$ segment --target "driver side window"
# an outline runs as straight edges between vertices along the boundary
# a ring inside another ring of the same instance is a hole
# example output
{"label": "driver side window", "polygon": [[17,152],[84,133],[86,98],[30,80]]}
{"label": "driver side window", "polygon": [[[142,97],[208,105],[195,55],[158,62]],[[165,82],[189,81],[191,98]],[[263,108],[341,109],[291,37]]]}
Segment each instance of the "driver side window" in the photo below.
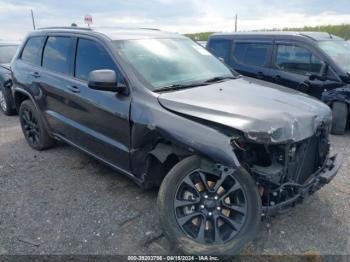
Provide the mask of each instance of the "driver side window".
{"label": "driver side window", "polygon": [[123,79],[114,62],[108,53],[103,46],[96,42],[92,40],[80,38],[78,41],[76,57],[75,68],[75,77],[84,81],[88,81],[89,73],[92,71],[106,69],[113,70],[117,73],[118,82],[124,82]]}
{"label": "driver side window", "polygon": [[312,73],[316,74],[320,74],[323,66],[323,62],[309,51],[305,48],[294,45],[287,45],[279,44],[277,46],[276,65],[282,70],[294,73],[302,74],[304,75],[308,73]]}

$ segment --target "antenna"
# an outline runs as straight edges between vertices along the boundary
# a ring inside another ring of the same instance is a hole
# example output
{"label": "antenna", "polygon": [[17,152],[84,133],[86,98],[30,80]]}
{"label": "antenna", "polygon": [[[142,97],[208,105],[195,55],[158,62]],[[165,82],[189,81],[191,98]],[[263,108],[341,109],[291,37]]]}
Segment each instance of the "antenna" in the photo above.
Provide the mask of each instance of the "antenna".
{"label": "antenna", "polygon": [[35,20],[34,17],[33,11],[31,8],[31,15],[32,19],[33,29],[36,30]]}
{"label": "antenna", "polygon": [[238,16],[236,13],[235,18],[235,32],[237,32],[238,26],[237,28],[238,24]]}

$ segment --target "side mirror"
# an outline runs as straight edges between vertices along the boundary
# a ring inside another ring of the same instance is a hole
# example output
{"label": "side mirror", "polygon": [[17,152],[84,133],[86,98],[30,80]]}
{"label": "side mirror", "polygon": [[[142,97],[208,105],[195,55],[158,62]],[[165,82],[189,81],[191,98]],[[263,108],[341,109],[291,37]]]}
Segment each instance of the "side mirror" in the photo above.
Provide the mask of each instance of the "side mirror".
{"label": "side mirror", "polygon": [[328,64],[324,62],[322,66],[319,74],[313,73],[307,73],[307,75],[311,81],[318,80],[322,81],[326,81],[327,79],[328,68]]}
{"label": "side mirror", "polygon": [[112,70],[95,70],[91,72],[90,72],[88,80],[88,85],[91,89],[104,91],[117,92],[122,92],[126,89],[125,85],[118,85],[116,72]]}

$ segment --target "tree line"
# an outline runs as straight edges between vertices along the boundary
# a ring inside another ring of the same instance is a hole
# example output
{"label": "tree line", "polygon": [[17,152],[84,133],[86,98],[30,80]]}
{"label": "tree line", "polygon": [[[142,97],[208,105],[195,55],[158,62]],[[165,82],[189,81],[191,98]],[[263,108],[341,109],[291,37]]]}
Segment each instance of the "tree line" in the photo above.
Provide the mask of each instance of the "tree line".
{"label": "tree line", "polygon": [[[258,30],[261,31],[308,31],[325,32],[341,37],[348,40],[350,39],[350,24],[345,24],[341,25],[327,25],[311,27],[312,26],[306,26],[302,28],[294,28],[272,29],[266,30],[268,29]],[[187,34],[185,35],[195,40],[200,41],[207,41],[208,39],[214,32],[200,32],[202,33]]]}

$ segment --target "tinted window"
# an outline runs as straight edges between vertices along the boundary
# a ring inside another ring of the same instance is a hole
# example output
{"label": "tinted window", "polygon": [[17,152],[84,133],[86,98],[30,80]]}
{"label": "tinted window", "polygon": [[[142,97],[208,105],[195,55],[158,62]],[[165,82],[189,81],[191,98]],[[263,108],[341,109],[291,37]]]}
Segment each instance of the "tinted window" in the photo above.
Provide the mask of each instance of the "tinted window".
{"label": "tinted window", "polygon": [[308,50],[304,48],[293,45],[278,45],[277,49],[277,53],[276,62],[277,66],[284,70],[292,72],[304,74],[309,73],[320,73],[323,63]]}
{"label": "tinted window", "polygon": [[43,67],[54,71],[66,74],[69,73],[72,54],[72,39],[69,37],[49,37],[45,46],[43,57]]}
{"label": "tinted window", "polygon": [[[76,57],[75,76],[80,79],[84,80],[88,80],[88,76],[91,71],[105,69],[116,70],[115,65],[113,61],[105,49],[101,45],[94,41],[85,39],[79,39],[77,53]],[[118,77],[120,75],[117,73]]]}
{"label": "tinted window", "polygon": [[23,50],[21,57],[22,60],[36,65],[40,65],[41,59],[41,51],[42,43],[44,39],[44,37],[31,37],[27,42]]}
{"label": "tinted window", "polygon": [[211,40],[209,44],[209,50],[216,56],[220,58],[223,58],[226,63],[228,63],[229,62],[231,42],[230,40]]}
{"label": "tinted window", "polygon": [[259,66],[263,66],[268,62],[269,56],[269,52],[271,48],[271,44],[255,43],[237,43],[235,44],[234,53],[234,57],[237,61],[238,62],[245,64]]}
{"label": "tinted window", "polygon": [[7,46],[0,46],[0,64],[3,63],[10,63],[13,57],[17,50],[17,46],[15,45],[9,45]]}

